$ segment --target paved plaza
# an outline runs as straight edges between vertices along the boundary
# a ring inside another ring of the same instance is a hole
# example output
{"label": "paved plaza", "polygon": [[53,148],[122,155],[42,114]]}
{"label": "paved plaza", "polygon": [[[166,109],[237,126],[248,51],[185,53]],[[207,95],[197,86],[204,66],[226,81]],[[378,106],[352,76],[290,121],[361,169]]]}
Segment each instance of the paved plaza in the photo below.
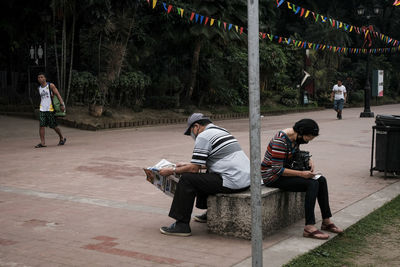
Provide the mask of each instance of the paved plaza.
{"label": "paved plaza", "polygon": [[[34,149],[39,142],[38,121],[0,115],[0,266],[235,266],[251,266],[251,241],[218,236],[207,232],[206,224],[191,222],[193,237],[173,237],[160,234],[159,228],[170,224],[174,221],[167,216],[172,199],[146,181],[143,168],[151,166],[163,158],[176,162],[190,162],[193,145],[193,139],[183,135],[185,124],[106,130],[94,132],[61,127],[67,141],[65,146],[57,146],[58,140],[56,135],[51,129],[46,129],[46,148]],[[293,126],[296,121],[303,118],[311,118],[317,121],[320,127],[320,136],[302,149],[311,151],[317,170],[327,176],[334,222],[339,226],[346,228],[373,210],[400,193],[400,179],[393,177],[385,179],[382,173],[375,172],[373,177],[369,175],[371,155],[372,127],[375,123],[375,118],[358,118],[362,108],[344,109],[343,120],[337,120],[334,110],[327,110],[276,116],[262,117],[261,150],[263,154],[270,139],[276,131]],[[279,266],[298,254],[318,246],[322,241],[301,238],[303,221],[264,239],[264,266]],[[249,119],[215,121],[215,123],[229,130],[239,141],[245,152],[249,155]],[[400,104],[372,107],[374,114],[400,114]],[[202,212],[195,209],[194,214]]]}

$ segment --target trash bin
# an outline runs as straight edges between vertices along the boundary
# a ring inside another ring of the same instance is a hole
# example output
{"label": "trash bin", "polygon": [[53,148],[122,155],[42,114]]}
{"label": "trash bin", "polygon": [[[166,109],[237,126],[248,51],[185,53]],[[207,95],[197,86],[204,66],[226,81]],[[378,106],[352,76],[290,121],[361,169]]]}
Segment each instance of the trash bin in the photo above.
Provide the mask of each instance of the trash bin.
{"label": "trash bin", "polygon": [[[387,172],[400,172],[400,116],[394,115],[377,115],[375,120],[376,124],[373,128],[373,136],[371,162],[371,176],[373,170],[385,172],[385,177]],[[374,140],[375,134],[375,130],[376,132],[375,162],[375,166],[376,167],[372,168],[373,160]]]}

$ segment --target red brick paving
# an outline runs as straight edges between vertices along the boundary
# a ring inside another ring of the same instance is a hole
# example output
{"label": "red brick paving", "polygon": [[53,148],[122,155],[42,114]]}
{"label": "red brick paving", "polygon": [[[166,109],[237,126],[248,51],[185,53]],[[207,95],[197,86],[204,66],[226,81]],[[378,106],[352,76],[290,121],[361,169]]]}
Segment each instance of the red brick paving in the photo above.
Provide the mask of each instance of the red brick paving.
{"label": "red brick paving", "polygon": [[[0,266],[153,266],[158,265],[193,266],[230,266],[251,256],[251,243],[247,241],[208,234],[205,224],[191,223],[193,236],[184,238],[161,235],[158,228],[173,222],[167,215],[172,198],[164,195],[147,182],[141,168],[151,166],[162,158],[177,162],[190,160],[193,144],[191,138],[183,136],[184,124],[91,132],[61,127],[69,142],[64,146],[59,148],[56,135],[47,128],[46,135],[46,149],[33,149],[39,140],[37,122],[32,120],[0,116]],[[262,118],[262,154],[270,139],[276,131],[293,125],[295,121],[305,117],[313,118],[320,124],[321,135],[304,148],[311,151],[317,167],[328,178],[332,211],[336,212],[398,180],[393,178],[384,179],[379,172],[369,177],[369,171],[373,118],[358,118],[362,109],[345,109],[343,120],[337,121],[332,110],[267,117]],[[249,153],[248,119],[238,119],[215,122],[231,131],[237,138],[245,151]],[[372,107],[375,114],[399,114],[400,105]],[[287,233],[279,233],[264,240],[264,249],[288,237]]]}

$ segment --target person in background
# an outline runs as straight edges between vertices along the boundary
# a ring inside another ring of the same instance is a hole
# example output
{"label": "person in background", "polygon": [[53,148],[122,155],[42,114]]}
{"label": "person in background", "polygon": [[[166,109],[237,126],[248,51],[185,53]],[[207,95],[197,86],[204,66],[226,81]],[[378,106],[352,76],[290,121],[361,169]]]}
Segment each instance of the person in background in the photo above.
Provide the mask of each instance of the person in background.
{"label": "person in background", "polygon": [[337,113],[337,119],[342,119],[342,112],[344,105],[345,101],[346,103],[347,94],[346,87],[343,85],[341,80],[339,79],[338,78],[337,84],[333,86],[332,92],[331,95],[331,101],[334,101],[334,109]]}
{"label": "person in background", "polygon": [[61,130],[58,127],[54,113],[54,110],[51,97],[56,94],[61,104],[61,110],[64,111],[65,109],[64,102],[59,92],[53,83],[46,82],[46,77],[45,73],[39,73],[38,76],[39,87],[38,88],[41,99],[40,105],[39,120],[39,133],[41,142],[34,147],[37,148],[41,148],[46,147],[45,142],[45,127],[49,127],[55,130],[59,137],[59,141],[58,145],[65,145],[66,139],[62,134]]}

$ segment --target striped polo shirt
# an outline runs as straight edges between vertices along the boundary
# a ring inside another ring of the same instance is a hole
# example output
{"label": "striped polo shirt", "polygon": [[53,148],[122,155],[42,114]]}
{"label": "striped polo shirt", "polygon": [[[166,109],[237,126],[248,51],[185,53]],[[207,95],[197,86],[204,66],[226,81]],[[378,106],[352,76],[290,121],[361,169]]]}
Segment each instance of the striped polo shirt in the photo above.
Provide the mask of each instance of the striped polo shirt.
{"label": "striped polo shirt", "polygon": [[223,186],[232,189],[240,189],[250,185],[250,163],[248,158],[240,146],[237,140],[226,130],[211,123],[197,136],[195,143],[191,163],[199,165],[205,165],[210,173],[216,173],[221,175],[223,182]]}
{"label": "striped polo shirt", "polygon": [[284,171],[285,167],[285,161],[290,162],[294,149],[292,146],[292,142],[284,131],[279,131],[272,139],[269,144],[265,153],[264,158],[261,164],[261,174],[263,181],[266,185],[270,184],[280,177]]}

